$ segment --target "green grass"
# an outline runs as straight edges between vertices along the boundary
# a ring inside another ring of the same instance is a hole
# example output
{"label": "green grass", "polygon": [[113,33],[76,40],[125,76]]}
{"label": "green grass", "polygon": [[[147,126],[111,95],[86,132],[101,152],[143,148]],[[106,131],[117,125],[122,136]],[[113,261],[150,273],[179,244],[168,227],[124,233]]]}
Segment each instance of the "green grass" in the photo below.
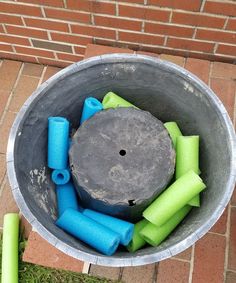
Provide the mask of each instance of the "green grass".
{"label": "green grass", "polygon": [[[26,241],[20,239],[19,250],[19,283],[78,283],[114,283],[114,282],[118,283],[118,281],[113,281],[108,279],[102,278],[98,278],[85,274],[78,273],[67,271],[54,269],[50,268],[46,268],[41,266],[28,263],[22,261],[22,258],[26,243]],[[0,235],[0,262],[2,257],[2,235]]]}

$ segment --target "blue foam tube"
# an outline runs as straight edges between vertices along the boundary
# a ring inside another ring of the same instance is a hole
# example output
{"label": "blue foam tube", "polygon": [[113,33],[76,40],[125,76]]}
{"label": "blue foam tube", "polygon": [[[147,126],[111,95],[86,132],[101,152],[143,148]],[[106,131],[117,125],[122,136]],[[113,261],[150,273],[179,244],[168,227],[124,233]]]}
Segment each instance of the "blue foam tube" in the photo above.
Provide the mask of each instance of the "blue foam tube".
{"label": "blue foam tube", "polygon": [[96,113],[104,109],[102,103],[95,98],[91,97],[85,99],[83,108],[81,117],[80,124],[81,124],[86,120],[93,116]]}
{"label": "blue foam tube", "polygon": [[67,169],[63,169],[59,170],[53,170],[51,177],[53,182],[57,185],[63,185],[69,182],[70,178],[70,171]]}
{"label": "blue foam tube", "polygon": [[56,226],[57,225],[64,230],[69,233],[106,255],[112,255],[116,250],[119,244],[120,240],[120,236],[116,233],[111,230],[79,212],[70,208],[64,212],[56,222]]}
{"label": "blue foam tube", "polygon": [[48,120],[48,167],[54,169],[66,169],[68,165],[68,154],[69,132],[69,123],[67,119],[62,117],[49,117]]}
{"label": "blue foam tube", "polygon": [[70,182],[64,185],[58,185],[56,188],[57,202],[58,212],[58,216],[60,217],[66,209],[71,208],[75,210],[79,210],[79,206],[75,189],[72,183]]}
{"label": "blue foam tube", "polygon": [[131,240],[133,236],[134,228],[134,224],[128,222],[111,216],[88,209],[83,209],[83,214],[88,217],[105,226],[120,235],[120,239],[121,244],[126,245],[124,246],[128,245]]}

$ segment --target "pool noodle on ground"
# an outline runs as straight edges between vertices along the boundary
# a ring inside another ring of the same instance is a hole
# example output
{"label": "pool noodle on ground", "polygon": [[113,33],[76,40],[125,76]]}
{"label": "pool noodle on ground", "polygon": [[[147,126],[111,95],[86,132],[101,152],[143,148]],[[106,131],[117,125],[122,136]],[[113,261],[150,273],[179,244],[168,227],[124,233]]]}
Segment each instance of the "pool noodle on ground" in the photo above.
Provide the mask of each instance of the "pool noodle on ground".
{"label": "pool noodle on ground", "polygon": [[4,216],[3,231],[2,254],[2,271],[1,282],[4,283],[18,283],[18,249],[19,227],[19,215],[14,213],[9,213]]}

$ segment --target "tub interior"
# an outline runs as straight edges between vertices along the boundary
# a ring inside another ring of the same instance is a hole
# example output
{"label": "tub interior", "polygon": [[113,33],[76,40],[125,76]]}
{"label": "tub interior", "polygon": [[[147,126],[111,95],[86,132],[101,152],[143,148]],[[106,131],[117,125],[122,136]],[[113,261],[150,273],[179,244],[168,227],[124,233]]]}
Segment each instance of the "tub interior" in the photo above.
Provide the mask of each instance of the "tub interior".
{"label": "tub interior", "polygon": [[180,242],[192,234],[211,218],[215,210],[219,205],[225,192],[226,185],[230,172],[230,161],[231,155],[229,142],[227,138],[227,131],[224,120],[212,101],[206,94],[204,86],[193,80],[182,72],[178,71],[176,67],[157,60],[155,64],[150,64],[141,60],[127,60],[120,62],[100,62],[84,68],[80,68],[76,64],[71,72],[63,72],[59,78],[49,80],[36,98],[28,108],[19,126],[15,142],[14,155],[14,162],[16,174],[20,190],[26,204],[38,221],[61,241],[77,250],[86,252],[92,255],[102,255],[82,242],[64,232],[55,225],[56,213],[56,205],[55,188],[50,179],[51,170],[47,169],[47,120],[49,116],[64,116],[71,122],[71,128],[76,129],[79,125],[81,111],[85,98],[91,96],[101,100],[107,92],[112,91],[142,109],[148,111],[163,122],[176,121],[184,135],[200,135],[200,162],[201,176],[208,188],[201,194],[201,208],[193,208],[191,212],[170,237],[157,247],[146,247],[132,254],[121,248],[112,256],[116,258],[137,257],[163,251]]}

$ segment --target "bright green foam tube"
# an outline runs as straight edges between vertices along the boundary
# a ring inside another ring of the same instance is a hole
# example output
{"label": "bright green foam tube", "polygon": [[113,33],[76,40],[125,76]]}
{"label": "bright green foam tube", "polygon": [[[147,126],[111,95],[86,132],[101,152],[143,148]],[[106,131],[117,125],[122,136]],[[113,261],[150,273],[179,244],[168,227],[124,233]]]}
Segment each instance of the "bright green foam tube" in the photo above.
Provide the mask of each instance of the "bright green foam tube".
{"label": "bright green foam tube", "polygon": [[13,213],[9,213],[4,216],[3,233],[2,256],[2,278],[1,282],[4,283],[17,283],[18,281],[18,248],[19,226],[19,218],[18,214]]}
{"label": "bright green foam tube", "polygon": [[175,148],[176,148],[176,140],[178,136],[182,136],[182,134],[176,122],[168,122],[164,123],[164,125],[168,132],[171,138]]}
{"label": "bright green foam tube", "polygon": [[206,187],[201,178],[193,171],[189,171],[189,172],[182,176],[178,179],[161,194],[148,208],[144,210],[143,215],[148,221],[154,224],[159,227],[165,223],[178,211],[189,202],[192,198],[198,194]]}
{"label": "bright green foam tube", "polygon": [[[176,175],[176,179],[180,178],[183,175],[189,171],[192,170],[197,174],[199,174],[199,136],[194,135],[196,136],[181,136],[177,137],[176,144],[176,169],[175,173]],[[200,195],[196,195],[188,204],[199,207],[200,205]]]}
{"label": "bright green foam tube", "polygon": [[142,247],[146,244],[145,240],[139,235],[140,230],[142,230],[149,222],[145,219],[140,220],[142,221],[137,222],[134,226],[134,230],[133,237],[131,241],[126,247],[127,248],[129,252],[134,252],[141,248]]}
{"label": "bright green foam tube", "polygon": [[112,108],[123,107],[131,107],[138,108],[132,104],[119,96],[112,92],[108,92],[104,97],[102,103],[104,109]]}
{"label": "bright green foam tube", "polygon": [[186,205],[173,215],[166,223],[159,227],[158,227],[153,224],[149,222],[140,232],[141,237],[148,243],[153,246],[157,246],[166,239],[169,235],[185,217],[189,212],[191,210],[191,206],[187,205]]}

